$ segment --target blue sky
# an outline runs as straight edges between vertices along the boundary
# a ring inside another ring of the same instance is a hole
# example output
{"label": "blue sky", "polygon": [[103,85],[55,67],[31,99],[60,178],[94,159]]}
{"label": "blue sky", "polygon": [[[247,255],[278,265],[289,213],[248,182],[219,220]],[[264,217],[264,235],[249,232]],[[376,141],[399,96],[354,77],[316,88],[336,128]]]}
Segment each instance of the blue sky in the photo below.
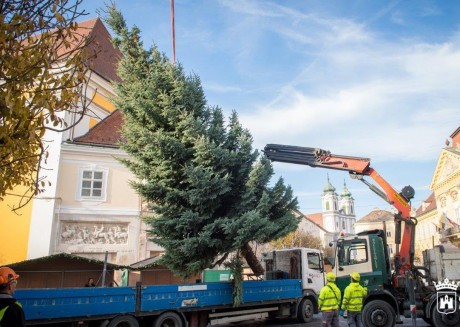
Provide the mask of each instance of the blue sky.
{"label": "blue sky", "polygon": [[[175,0],[176,57],[186,71],[200,76],[209,105],[219,105],[227,114],[236,109],[243,125],[252,132],[255,148],[262,149],[268,143],[275,143],[323,148],[333,153],[371,158],[371,165],[397,190],[411,184],[417,192],[411,204],[417,208],[430,193],[429,187],[440,152],[445,145],[445,141],[460,124],[459,116],[460,92],[460,3],[455,0],[412,0],[390,1],[368,0],[299,0],[285,1],[263,0]],[[392,209],[389,205],[374,194],[361,182],[349,179],[348,173],[295,165],[275,163],[276,177],[282,176],[292,186],[300,204],[300,210],[306,214],[321,211],[321,195],[328,175],[339,194],[345,181],[354,198],[358,219],[375,208]],[[155,44],[172,59],[170,11],[170,0],[114,0],[130,26],[135,25],[141,29],[145,46]],[[104,8],[104,0],[85,0],[82,5],[91,18],[96,16],[96,8]]]}

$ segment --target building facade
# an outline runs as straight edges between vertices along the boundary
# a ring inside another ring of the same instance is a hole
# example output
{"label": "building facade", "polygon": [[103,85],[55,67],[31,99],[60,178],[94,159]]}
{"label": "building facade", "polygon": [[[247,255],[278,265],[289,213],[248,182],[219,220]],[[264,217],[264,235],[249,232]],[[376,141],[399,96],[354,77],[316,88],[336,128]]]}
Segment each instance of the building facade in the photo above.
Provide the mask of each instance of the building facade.
{"label": "building facade", "polygon": [[[84,100],[88,103],[88,114],[73,128],[63,133],[47,132],[44,137],[47,141],[49,154],[45,167],[40,173],[40,178],[45,177],[50,183],[44,192],[34,197],[31,202],[21,213],[21,225],[15,224],[14,232],[24,237],[9,237],[6,227],[0,229],[2,241],[8,239],[11,248],[17,251],[12,255],[0,254],[0,263],[5,264],[64,252],[94,259],[104,260],[106,255],[109,263],[127,265],[145,259],[159,251],[148,239],[142,220],[142,204],[140,198],[128,184],[135,178],[119,160],[127,155],[117,146],[120,139],[121,115],[110,101],[114,96],[113,83],[120,80],[116,73],[117,64],[122,54],[112,45],[110,35],[100,18],[79,23],[79,32],[92,38],[91,49],[96,55],[89,64],[91,69],[88,74]],[[63,117],[70,125],[78,118],[67,113]],[[18,220],[10,210],[6,214],[12,215],[11,224]],[[6,200],[2,204],[2,213],[8,210]],[[10,221],[5,219],[2,228]]]}
{"label": "building facade", "polygon": [[446,146],[442,149],[437,162],[430,186],[433,193],[427,198],[417,210],[416,215],[418,222],[416,229],[416,235],[415,258],[421,261],[423,250],[429,249],[436,245],[448,242],[460,247],[460,201],[459,197],[460,187],[460,126],[450,136],[450,140],[446,140]]}

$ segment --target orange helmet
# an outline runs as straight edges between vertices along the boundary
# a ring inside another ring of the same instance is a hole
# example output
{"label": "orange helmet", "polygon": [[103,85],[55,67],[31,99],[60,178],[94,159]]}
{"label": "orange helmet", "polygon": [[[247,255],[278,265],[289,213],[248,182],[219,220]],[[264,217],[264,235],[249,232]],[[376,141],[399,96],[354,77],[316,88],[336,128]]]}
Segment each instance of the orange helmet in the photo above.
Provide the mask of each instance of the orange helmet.
{"label": "orange helmet", "polygon": [[15,273],[15,271],[8,267],[0,267],[0,283],[1,285],[6,284],[13,280],[15,280],[19,278],[19,275]]}

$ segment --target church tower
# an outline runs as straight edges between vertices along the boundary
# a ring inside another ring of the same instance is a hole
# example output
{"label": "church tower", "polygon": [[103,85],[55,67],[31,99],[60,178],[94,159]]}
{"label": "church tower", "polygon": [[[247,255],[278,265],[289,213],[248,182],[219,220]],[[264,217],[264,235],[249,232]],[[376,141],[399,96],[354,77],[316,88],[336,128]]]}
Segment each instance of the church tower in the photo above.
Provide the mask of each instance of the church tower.
{"label": "church tower", "polygon": [[354,223],[356,222],[356,218],[354,210],[354,200],[351,194],[346,185],[346,183],[344,180],[344,186],[342,192],[340,196],[339,204],[340,210],[340,224],[341,230],[347,233],[354,233]]}
{"label": "church tower", "polygon": [[323,225],[325,229],[331,232],[339,232],[338,205],[338,197],[335,187],[330,183],[329,176],[327,176],[327,182],[323,190],[322,198],[323,220]]}
{"label": "church tower", "polygon": [[336,193],[336,189],[331,183],[327,175],[327,181],[322,193],[322,211],[323,225],[326,230],[332,233],[337,233],[344,232],[347,234],[354,234],[354,225],[356,221],[356,217],[354,209],[354,199],[351,193],[348,189],[344,181],[344,186],[340,196]]}
{"label": "church tower", "polygon": [[346,183],[344,180],[344,187],[340,196],[339,206],[345,215],[354,215],[354,200],[351,194],[346,185]]}

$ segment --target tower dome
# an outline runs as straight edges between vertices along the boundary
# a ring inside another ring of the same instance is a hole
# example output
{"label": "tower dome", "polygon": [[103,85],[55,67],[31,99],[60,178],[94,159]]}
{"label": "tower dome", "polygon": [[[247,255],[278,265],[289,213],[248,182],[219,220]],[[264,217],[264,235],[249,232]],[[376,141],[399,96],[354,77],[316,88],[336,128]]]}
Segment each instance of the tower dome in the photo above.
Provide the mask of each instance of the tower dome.
{"label": "tower dome", "polygon": [[347,198],[351,197],[352,194],[351,193],[348,189],[346,185],[345,179],[344,181],[344,185],[341,195],[342,198]]}
{"label": "tower dome", "polygon": [[332,192],[332,193],[336,191],[335,187],[331,184],[329,179],[329,175],[327,173],[327,181],[325,186],[323,190],[324,193]]}

